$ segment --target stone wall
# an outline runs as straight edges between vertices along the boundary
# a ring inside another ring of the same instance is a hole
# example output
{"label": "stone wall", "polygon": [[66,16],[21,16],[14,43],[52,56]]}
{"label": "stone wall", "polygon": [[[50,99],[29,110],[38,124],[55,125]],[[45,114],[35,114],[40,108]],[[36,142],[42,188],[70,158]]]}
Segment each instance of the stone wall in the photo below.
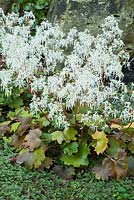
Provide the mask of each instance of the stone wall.
{"label": "stone wall", "polygon": [[1,7],[4,11],[5,12],[9,12],[7,11],[11,8],[11,4],[15,1],[13,0],[0,0],[0,9]]}
{"label": "stone wall", "polygon": [[134,0],[52,0],[49,11],[48,16],[49,20],[53,23],[59,23],[61,27],[65,32],[67,31],[74,26],[78,28],[78,30],[82,31],[86,28],[88,28],[93,35],[97,34],[100,30],[100,26],[106,16],[110,15],[114,15],[119,23],[120,28],[124,31],[123,38],[124,41],[126,45],[125,47],[133,57],[134,55]]}

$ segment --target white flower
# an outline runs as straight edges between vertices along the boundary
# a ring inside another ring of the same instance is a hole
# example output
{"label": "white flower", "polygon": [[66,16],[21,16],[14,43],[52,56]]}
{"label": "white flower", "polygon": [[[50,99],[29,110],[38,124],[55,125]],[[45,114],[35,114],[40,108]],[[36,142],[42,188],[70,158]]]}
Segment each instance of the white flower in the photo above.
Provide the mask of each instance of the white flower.
{"label": "white flower", "polygon": [[62,106],[60,103],[56,102],[53,102],[48,104],[49,111],[49,115],[48,115],[50,119],[56,120],[55,121],[55,122],[59,128],[61,127],[65,127],[69,126],[68,122],[67,121],[66,116],[65,116],[63,111]]}
{"label": "white flower", "polygon": [[[123,50],[122,32],[118,27],[116,20],[111,16],[107,17],[102,27],[102,32],[95,37],[90,35],[89,31],[78,32],[76,28],[71,29],[68,34],[65,35],[57,24],[53,26],[48,22],[42,22],[41,26],[36,26],[36,32],[34,36],[31,35],[31,27],[36,19],[31,12],[19,18],[19,16],[13,13],[6,16],[2,13],[0,36],[0,42],[2,46],[1,53],[6,62],[6,69],[0,71],[0,83],[2,88],[6,94],[14,87],[25,87],[29,84],[33,97],[30,106],[32,112],[37,112],[43,110],[47,110],[49,113],[49,118],[59,127],[63,127],[68,125],[67,117],[64,112],[69,110],[73,112],[74,107],[78,104],[82,106],[87,104],[88,108],[87,114],[83,114],[82,122],[88,121],[92,120],[95,125],[103,117],[107,118],[112,117],[120,117],[124,120],[128,119],[132,120],[134,118],[132,102],[134,97],[132,95],[129,102],[129,106],[124,104],[125,100],[125,96],[128,92],[127,88],[123,82],[121,81],[123,77],[122,70],[122,65],[128,65],[129,56]],[[115,104],[119,105],[116,109]]]}

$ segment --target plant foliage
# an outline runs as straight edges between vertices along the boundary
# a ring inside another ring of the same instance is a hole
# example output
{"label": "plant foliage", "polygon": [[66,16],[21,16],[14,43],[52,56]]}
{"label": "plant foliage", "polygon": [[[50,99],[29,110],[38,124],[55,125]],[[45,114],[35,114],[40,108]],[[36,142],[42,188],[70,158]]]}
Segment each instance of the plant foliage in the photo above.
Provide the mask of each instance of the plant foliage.
{"label": "plant foliage", "polygon": [[[66,35],[60,30],[58,25],[53,26],[47,22],[42,22],[40,26],[36,26],[34,36],[32,33],[31,28],[35,22],[35,16],[30,12],[21,17],[13,13],[6,16],[2,13],[1,21],[2,27],[0,32],[1,54],[2,63],[0,73],[1,98],[0,96],[1,114],[0,133],[7,143],[16,147],[19,152],[17,157],[15,158],[17,163],[25,164],[29,169],[40,168],[49,168],[55,163],[60,160],[61,163],[76,168],[86,166],[90,166],[91,161],[99,155],[104,157],[102,165],[94,167],[93,171],[98,179],[107,180],[112,177],[118,179],[126,177],[130,173],[132,177],[134,170],[134,164],[133,160],[134,154],[134,110],[133,91],[133,84],[128,87],[122,81],[123,76],[122,71],[122,65],[129,66],[128,60],[129,56],[123,49],[123,43],[121,39],[122,31],[118,28],[118,24],[112,16],[107,17],[102,27],[102,33],[95,37],[90,35],[89,31],[79,32],[74,28]],[[62,172],[69,170],[66,168],[58,168]]]}
{"label": "plant foliage", "polygon": [[17,0],[16,2],[12,4],[12,9],[11,7],[12,12],[19,13],[22,15],[25,11],[27,12],[32,11],[36,17],[36,22],[39,23],[43,20],[46,19],[47,14],[49,6],[50,0]]}

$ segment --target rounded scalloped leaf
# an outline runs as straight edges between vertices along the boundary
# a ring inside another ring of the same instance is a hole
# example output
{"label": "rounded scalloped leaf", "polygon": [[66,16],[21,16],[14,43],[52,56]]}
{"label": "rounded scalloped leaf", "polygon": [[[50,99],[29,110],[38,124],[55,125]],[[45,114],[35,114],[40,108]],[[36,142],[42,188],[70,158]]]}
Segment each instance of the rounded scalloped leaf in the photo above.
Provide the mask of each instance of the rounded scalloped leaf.
{"label": "rounded scalloped leaf", "polygon": [[67,127],[69,128],[64,129],[64,134],[66,142],[68,142],[69,143],[72,139],[72,141],[76,141],[78,139],[75,137],[78,133],[79,132],[72,127]]}
{"label": "rounded scalloped leaf", "polygon": [[88,156],[90,152],[89,147],[86,142],[83,142],[79,147],[79,149],[77,153],[70,156],[66,154],[63,154],[61,158],[61,159],[64,163],[64,164],[68,165],[72,165],[74,167],[80,167],[81,165],[83,166],[87,166],[89,164],[88,157]]}
{"label": "rounded scalloped leaf", "polygon": [[56,141],[60,144],[63,144],[61,143],[65,140],[64,135],[62,131],[56,131],[52,133],[51,132],[52,140],[52,141]]}
{"label": "rounded scalloped leaf", "polygon": [[26,167],[28,167],[29,169],[36,168],[37,168],[43,163],[41,162],[45,160],[45,152],[47,149],[48,148],[44,149],[44,148],[42,145],[41,147],[32,152],[27,148],[28,149],[25,149],[21,150],[18,156],[17,157],[17,162],[20,163],[24,163]]}
{"label": "rounded scalloped leaf", "polygon": [[109,143],[108,141],[109,145],[109,148],[108,146],[107,152],[110,156],[114,156],[118,154],[119,150],[125,147],[125,144],[121,139],[114,136],[110,137],[109,138]]}
{"label": "rounded scalloped leaf", "polygon": [[101,167],[96,167],[93,169],[93,173],[94,172],[97,179],[108,180],[110,176],[111,177],[116,177],[117,181],[118,180],[121,178],[125,178],[127,176],[128,168],[128,163],[127,159],[126,152],[125,152],[121,150],[122,151],[118,152],[118,158],[116,160],[108,158],[106,158],[104,159]]}
{"label": "rounded scalloped leaf", "polygon": [[43,160],[44,162],[45,158],[44,149],[45,148],[41,147],[37,149],[33,152],[34,154],[34,160],[35,158],[34,164],[34,168],[38,168],[41,164]]}
{"label": "rounded scalloped leaf", "polygon": [[19,148],[17,147],[22,147],[22,145],[24,141],[25,135],[19,136],[20,135],[13,134],[11,137],[12,142],[11,143],[14,147]]}
{"label": "rounded scalloped leaf", "polygon": [[29,147],[30,151],[34,151],[33,150],[38,148],[40,146],[41,142],[40,136],[41,136],[42,131],[38,129],[34,129],[32,130],[29,131],[29,134],[26,135],[23,145],[26,147]]}
{"label": "rounded scalloped leaf", "polygon": [[93,139],[97,140],[97,143],[95,147],[95,150],[98,156],[101,152],[102,153],[106,150],[108,146],[107,147],[108,141],[108,139],[105,133],[101,131],[99,132],[100,131],[96,131],[92,136]]}
{"label": "rounded scalloped leaf", "polygon": [[63,152],[64,150],[64,154],[67,154],[71,156],[73,153],[77,153],[78,152],[78,148],[79,146],[78,142],[73,142],[68,144],[64,147]]}

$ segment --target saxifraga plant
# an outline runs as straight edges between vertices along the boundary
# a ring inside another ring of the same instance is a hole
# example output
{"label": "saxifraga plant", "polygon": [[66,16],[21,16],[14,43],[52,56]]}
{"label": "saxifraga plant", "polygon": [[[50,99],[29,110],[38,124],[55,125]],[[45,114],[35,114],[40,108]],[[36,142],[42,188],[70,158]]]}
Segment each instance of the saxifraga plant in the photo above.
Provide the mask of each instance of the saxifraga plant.
{"label": "saxifraga plant", "polygon": [[[42,22],[41,25],[37,26],[35,35],[31,34],[31,28],[35,22],[35,18],[31,11],[20,17],[15,12],[6,16],[2,13],[1,21],[2,25],[0,36],[1,50],[2,57],[6,64],[6,67],[0,71],[1,90],[8,96],[12,94],[15,88],[22,89],[26,89],[32,97],[31,101],[29,105],[31,113],[36,114],[42,113],[49,123],[49,140],[54,144],[58,143],[61,147],[62,152],[61,159],[65,164],[77,167],[89,164],[89,156],[94,148],[97,155],[104,153],[107,157],[104,161],[102,167],[94,169],[97,178],[107,179],[114,176],[118,179],[127,175],[128,168],[127,155],[127,151],[133,154],[133,135],[129,128],[134,129],[133,122],[134,118],[133,89],[133,83],[128,90],[126,85],[122,81],[123,76],[122,69],[123,64],[129,67],[128,60],[129,56],[123,49],[124,44],[121,38],[122,32],[113,16],[107,17],[102,26],[102,32],[94,38],[87,29],[83,32],[78,32],[76,28],[71,29],[67,34],[63,33],[58,25],[53,26],[48,22]],[[19,157],[19,161],[37,169],[46,158],[43,152],[47,152],[49,144],[44,144],[41,139],[42,131],[35,129],[31,126],[32,121],[25,122],[21,119],[14,129],[15,137],[22,136],[21,143],[24,148],[20,153]],[[19,128],[26,124],[28,125],[25,131],[19,133]],[[33,160],[29,164],[29,157]],[[125,124],[131,123],[125,127]],[[123,136],[119,136],[122,132]]]}

